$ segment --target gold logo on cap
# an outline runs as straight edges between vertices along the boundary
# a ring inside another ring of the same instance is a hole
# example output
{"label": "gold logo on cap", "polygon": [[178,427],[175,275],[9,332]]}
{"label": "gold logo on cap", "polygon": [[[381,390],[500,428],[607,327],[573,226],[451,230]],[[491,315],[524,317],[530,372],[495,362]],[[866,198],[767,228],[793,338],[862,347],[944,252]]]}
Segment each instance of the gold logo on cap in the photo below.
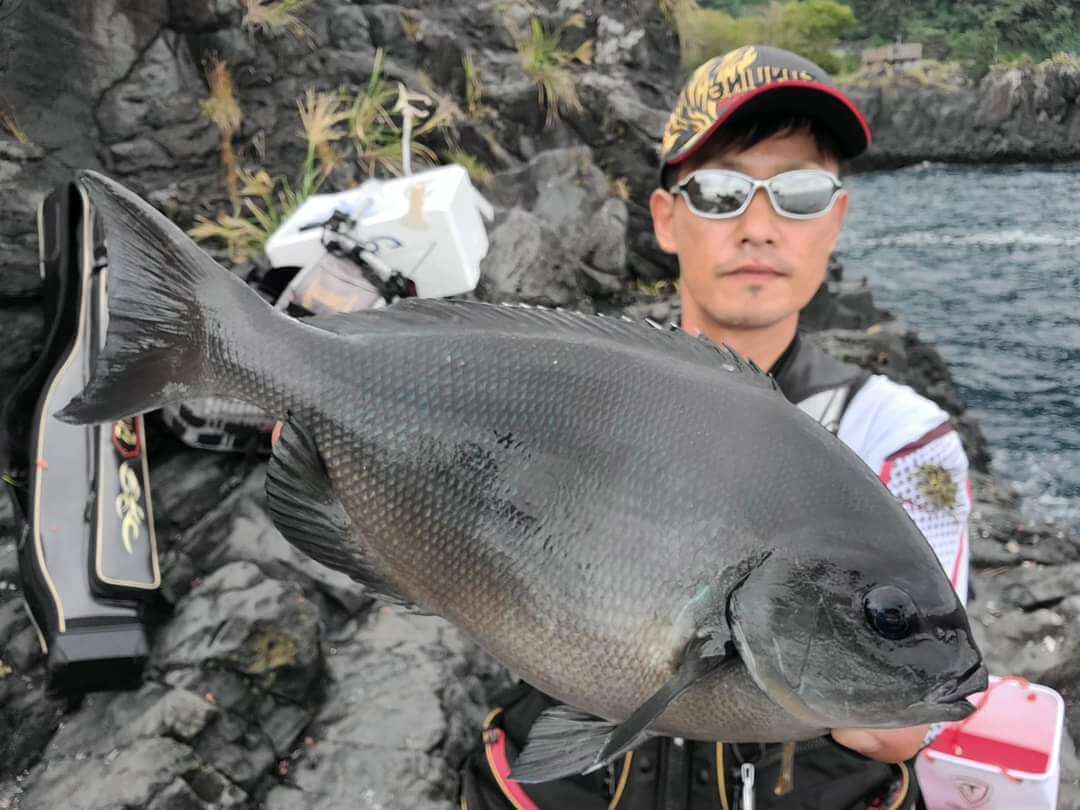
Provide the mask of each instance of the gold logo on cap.
{"label": "gold logo on cap", "polygon": [[697,68],[682,91],[664,132],[662,150],[666,158],[690,148],[696,143],[716,120],[720,112],[718,108],[726,101],[763,85],[787,81],[813,81],[814,77],[807,71],[761,65],[754,67],[759,55],[755,46],[747,46],[708,61]]}

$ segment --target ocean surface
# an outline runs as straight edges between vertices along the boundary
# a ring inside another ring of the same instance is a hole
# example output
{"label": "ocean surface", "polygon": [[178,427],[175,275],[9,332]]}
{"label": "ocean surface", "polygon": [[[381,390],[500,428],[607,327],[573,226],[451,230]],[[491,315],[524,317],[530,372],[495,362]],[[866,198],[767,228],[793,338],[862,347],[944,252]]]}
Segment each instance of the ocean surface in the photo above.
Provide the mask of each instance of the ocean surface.
{"label": "ocean surface", "polygon": [[994,472],[1014,482],[1024,498],[1024,511],[1032,517],[1049,518],[1080,528],[1080,166],[1052,167],[966,168],[930,164],[898,171],[867,174],[846,178],[853,199],[838,251],[847,279],[869,278],[877,302],[914,327],[940,350],[952,371],[961,395],[980,420],[992,448]]}

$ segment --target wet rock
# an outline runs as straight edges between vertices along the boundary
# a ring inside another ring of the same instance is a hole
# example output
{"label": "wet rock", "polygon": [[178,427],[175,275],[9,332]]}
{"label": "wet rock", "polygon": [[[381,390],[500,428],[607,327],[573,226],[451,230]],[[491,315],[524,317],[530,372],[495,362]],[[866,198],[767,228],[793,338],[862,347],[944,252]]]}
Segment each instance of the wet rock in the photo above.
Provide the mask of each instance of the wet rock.
{"label": "wet rock", "polygon": [[1074,740],[1080,739],[1080,653],[1075,645],[1068,653],[1066,658],[1044,672],[1041,677],[1045,684],[1054,688],[1062,694],[1066,707],[1066,726],[1068,732]]}
{"label": "wet rock", "polygon": [[1014,674],[1038,680],[1045,672],[1061,659],[1062,651],[1073,643],[1074,634],[1067,625],[1067,619],[1060,611],[1047,609],[1030,612],[1015,609],[994,599],[990,591],[985,588],[981,595],[971,606],[969,614],[973,621],[973,629],[984,653],[987,665],[994,674]]}
{"label": "wet rock", "polygon": [[1080,538],[1063,527],[1033,521],[1020,515],[1018,496],[1001,482],[981,473],[975,473],[972,478],[975,502],[971,517],[972,565],[977,568],[988,568],[1018,565],[1024,562],[1032,562],[1044,565],[1059,565],[1080,560]]}
{"label": "wet rock", "polygon": [[598,296],[620,292],[626,285],[627,253],[626,243],[628,215],[626,203],[618,198],[609,198],[592,217],[585,231],[586,237],[581,247],[586,265],[583,269],[586,292],[594,296]]}
{"label": "wet rock", "polygon": [[167,577],[173,597],[187,592],[195,575],[215,571],[232,562],[246,561],[256,564],[263,573],[272,578],[304,583],[307,594],[318,592],[333,600],[348,613],[359,612],[372,603],[364,588],[344,574],[329,569],[302,553],[283,538],[265,511],[265,465],[260,463],[244,478],[243,482],[183,535],[170,551],[176,561],[183,559],[184,563],[169,566]]}
{"label": "wet rock", "polygon": [[147,442],[151,456],[154,514],[157,531],[164,538],[183,531],[206,517],[228,494],[242,483],[251,462],[237,454],[215,454],[184,447],[168,433],[158,430]]}
{"label": "wet rock", "polygon": [[178,31],[189,33],[212,31],[236,24],[244,9],[241,0],[169,0],[169,26]]}
{"label": "wet rock", "polygon": [[318,609],[304,597],[300,584],[269,579],[253,562],[235,562],[224,565],[196,585],[177,605],[174,617],[155,637],[151,658],[151,670],[163,672],[168,684],[202,696],[222,713],[194,744],[201,760],[247,791],[253,790],[312,716],[307,702],[320,700],[323,659],[319,644],[321,633]]}
{"label": "wet rock", "polygon": [[34,306],[24,305],[0,307],[0,345],[4,345],[4,350],[0,357],[0,390],[7,391],[11,390],[17,377],[27,368],[41,350],[45,327],[40,309]]}
{"label": "wet rock", "polygon": [[156,683],[147,683],[138,692],[107,692],[88,695],[81,703],[78,712],[65,721],[46,749],[46,758],[55,759],[81,755],[103,757],[115,749],[132,746],[141,741],[157,737],[166,737],[190,744],[219,716],[219,709],[203,697],[183,689],[172,688]]}
{"label": "wet rock", "polygon": [[113,750],[102,756],[81,755],[48,760],[33,777],[32,785],[20,799],[20,808],[66,808],[70,810],[126,810],[130,807],[145,807],[185,772],[197,767],[198,762],[190,747],[170,739],[156,738],[141,742],[138,746]]}
{"label": "wet rock", "polygon": [[491,231],[489,251],[482,264],[482,277],[475,293],[479,299],[495,302],[520,302],[553,306],[572,306],[584,297],[579,278],[580,262],[562,249],[557,234],[545,226],[540,217],[516,207]]}
{"label": "wet rock", "polygon": [[1068,597],[1080,594],[1080,563],[1073,563],[1059,567],[1021,567],[1001,574],[996,580],[1003,601],[1023,610],[1034,610],[1044,607],[1051,607]]}
{"label": "wet rock", "polygon": [[35,247],[6,241],[0,236],[0,256],[4,256],[4,266],[0,274],[0,305],[4,306],[33,300],[39,297],[41,292],[41,281],[38,265],[38,259]]}
{"label": "wet rock", "polygon": [[156,795],[147,810],[205,810],[209,807],[181,778],[177,778],[167,787]]}
{"label": "wet rock", "polygon": [[553,306],[573,306],[588,294],[606,295],[621,291],[626,282],[626,239],[628,219],[626,203],[609,195],[609,183],[603,172],[594,164],[591,151],[586,147],[544,151],[523,166],[498,174],[489,197],[493,203],[510,208],[490,234],[491,247],[483,263],[483,276],[477,295],[487,301],[516,301]]}
{"label": "wet rock", "polygon": [[[111,87],[102,98],[97,114],[102,137],[108,143],[123,141],[150,130],[162,128],[178,121],[190,121],[200,115],[198,99],[192,92],[200,83],[199,73],[181,39],[172,32],[162,31],[144,52],[125,80]],[[146,89],[154,85],[159,92],[147,93]]]}
{"label": "wet rock", "polygon": [[[14,537],[14,522],[7,493],[0,491],[0,782],[15,775],[36,761],[60,723],[68,704],[66,700],[46,693],[43,676],[44,661],[36,634],[25,610]],[[0,786],[0,801],[4,798],[4,790]]]}
{"label": "wet rock", "polygon": [[239,562],[226,565],[210,575],[192,590],[178,606],[176,619],[161,629],[155,639],[152,657],[155,666],[165,670],[214,664],[242,674],[264,679],[278,691],[294,689],[300,692],[319,675],[318,612],[304,597],[299,585],[266,578],[253,563]]}
{"label": "wet rock", "polygon": [[926,160],[952,162],[1053,161],[1075,159],[1079,153],[1075,136],[1080,125],[1080,102],[1076,90],[1080,70],[1066,63],[1026,69],[993,70],[976,84],[958,74],[923,80],[916,73],[899,73],[887,79],[863,81],[845,88],[866,113],[874,133],[874,142],[868,153],[854,163],[858,168],[878,168],[905,165]]}
{"label": "wet rock", "polygon": [[404,614],[393,608],[376,610],[369,623],[356,630],[345,630],[332,645],[328,662],[331,680],[327,699],[288,769],[289,785],[273,788],[266,798],[267,810],[280,810],[300,806],[327,808],[353,807],[358,800],[371,807],[410,807],[445,810],[456,807],[457,767],[469,747],[484,712],[484,691],[479,680],[500,670],[442,619]]}

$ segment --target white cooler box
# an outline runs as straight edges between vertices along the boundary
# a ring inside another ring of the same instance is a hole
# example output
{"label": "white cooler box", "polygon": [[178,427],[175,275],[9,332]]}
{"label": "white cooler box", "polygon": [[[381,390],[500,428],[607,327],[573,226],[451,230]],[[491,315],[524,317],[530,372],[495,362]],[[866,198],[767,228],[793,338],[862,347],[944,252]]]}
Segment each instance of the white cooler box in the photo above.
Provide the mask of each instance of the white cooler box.
{"label": "white cooler box", "polygon": [[356,220],[357,226],[347,234],[380,260],[413,282],[419,298],[443,297],[473,291],[480,277],[480,262],[487,252],[488,242],[483,220],[493,217],[492,208],[472,185],[465,168],[454,164],[387,181],[370,180],[349,191],[311,196],[278,228],[265,245],[265,252],[274,267],[307,267],[325,257],[322,224],[338,209]]}
{"label": "white cooler box", "polygon": [[987,691],[968,697],[979,709],[966,720],[948,724],[934,742],[920,753],[916,761],[916,771],[928,810],[1056,810],[1060,775],[1060,749],[1064,716],[1064,701],[1055,690],[1014,677],[1002,678],[991,677]]}

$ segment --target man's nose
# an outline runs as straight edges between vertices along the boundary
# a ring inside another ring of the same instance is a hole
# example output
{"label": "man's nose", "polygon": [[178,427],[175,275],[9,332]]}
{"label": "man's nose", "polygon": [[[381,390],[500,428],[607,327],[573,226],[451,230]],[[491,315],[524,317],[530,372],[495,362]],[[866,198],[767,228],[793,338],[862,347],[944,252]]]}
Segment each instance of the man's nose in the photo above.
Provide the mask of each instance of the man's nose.
{"label": "man's nose", "polygon": [[765,189],[758,188],[748,208],[738,219],[737,237],[740,243],[755,244],[774,244],[777,240],[778,235],[777,226],[777,215],[772,206]]}

